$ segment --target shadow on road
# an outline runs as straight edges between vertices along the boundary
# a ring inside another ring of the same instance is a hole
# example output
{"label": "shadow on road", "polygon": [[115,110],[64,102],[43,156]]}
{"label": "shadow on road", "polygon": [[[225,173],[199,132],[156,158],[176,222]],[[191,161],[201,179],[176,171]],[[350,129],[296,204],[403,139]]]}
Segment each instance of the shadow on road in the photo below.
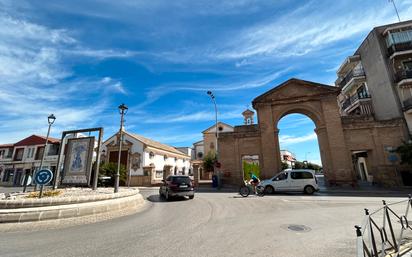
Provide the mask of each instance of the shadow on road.
{"label": "shadow on road", "polygon": [[184,197],[173,197],[168,201],[167,201],[163,198],[159,196],[161,195],[155,194],[157,195],[151,195],[147,197],[147,200],[151,202],[173,202],[185,201],[189,200],[188,198]]}

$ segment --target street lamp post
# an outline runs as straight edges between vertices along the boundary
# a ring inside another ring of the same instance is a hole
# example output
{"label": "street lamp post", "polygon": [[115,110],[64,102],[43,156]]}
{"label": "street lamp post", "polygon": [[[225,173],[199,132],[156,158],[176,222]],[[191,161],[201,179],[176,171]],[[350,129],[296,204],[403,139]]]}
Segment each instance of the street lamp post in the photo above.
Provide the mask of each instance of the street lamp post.
{"label": "street lamp post", "polygon": [[118,160],[117,171],[115,177],[115,182],[114,193],[117,193],[119,190],[119,186],[120,168],[121,157],[122,145],[122,140],[123,142],[122,136],[124,119],[124,115],[127,113],[128,109],[128,107],[123,103],[118,107],[121,118],[120,122],[119,139],[119,147]]}
{"label": "street lamp post", "polygon": [[215,133],[216,141],[215,145],[216,153],[216,160],[218,160],[218,134],[219,136],[218,127],[217,110],[217,106],[216,104],[215,97],[211,91],[207,91],[207,93],[211,98],[214,104],[215,112]]}
{"label": "street lamp post", "polygon": [[[46,136],[46,140],[44,146],[43,152],[40,164],[38,171],[42,169],[44,160],[45,159],[47,144],[48,146],[48,140],[52,124],[53,124],[56,118],[54,115],[55,114],[52,114],[48,116],[48,122],[49,126],[48,127],[48,131]],[[43,186],[42,184],[40,188],[40,193],[39,197],[41,197],[42,196]],[[37,188],[37,184],[35,184],[35,189]]]}

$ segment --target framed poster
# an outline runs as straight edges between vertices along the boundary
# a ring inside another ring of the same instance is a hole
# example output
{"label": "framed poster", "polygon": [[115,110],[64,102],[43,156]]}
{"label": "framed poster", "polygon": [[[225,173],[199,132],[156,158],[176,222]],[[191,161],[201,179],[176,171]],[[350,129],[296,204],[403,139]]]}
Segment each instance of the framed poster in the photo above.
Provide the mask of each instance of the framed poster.
{"label": "framed poster", "polygon": [[64,167],[63,169],[64,173],[63,184],[89,185],[92,166],[92,162],[95,137],[84,137],[82,138],[74,138],[68,139],[67,146],[67,150],[65,154]]}

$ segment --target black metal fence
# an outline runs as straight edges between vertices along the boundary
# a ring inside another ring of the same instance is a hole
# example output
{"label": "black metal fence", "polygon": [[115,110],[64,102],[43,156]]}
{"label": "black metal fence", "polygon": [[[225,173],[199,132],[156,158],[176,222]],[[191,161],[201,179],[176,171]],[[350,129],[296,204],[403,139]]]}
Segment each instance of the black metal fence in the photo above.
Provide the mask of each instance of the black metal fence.
{"label": "black metal fence", "polygon": [[371,213],[368,209],[365,209],[365,219],[362,226],[355,226],[357,238],[357,257],[368,257],[401,256],[412,249],[412,215],[410,214],[412,206],[412,199],[410,194],[408,199],[402,201],[388,204],[383,200],[383,207]]}

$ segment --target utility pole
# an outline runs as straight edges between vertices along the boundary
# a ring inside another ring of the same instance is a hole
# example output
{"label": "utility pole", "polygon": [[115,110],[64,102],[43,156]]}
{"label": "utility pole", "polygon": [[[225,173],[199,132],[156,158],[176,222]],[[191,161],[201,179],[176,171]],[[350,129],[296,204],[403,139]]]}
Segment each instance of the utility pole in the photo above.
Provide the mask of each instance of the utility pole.
{"label": "utility pole", "polygon": [[401,22],[401,21],[398,10],[397,8],[394,0],[389,0],[390,3],[391,1],[393,5],[398,18],[398,21]]}

